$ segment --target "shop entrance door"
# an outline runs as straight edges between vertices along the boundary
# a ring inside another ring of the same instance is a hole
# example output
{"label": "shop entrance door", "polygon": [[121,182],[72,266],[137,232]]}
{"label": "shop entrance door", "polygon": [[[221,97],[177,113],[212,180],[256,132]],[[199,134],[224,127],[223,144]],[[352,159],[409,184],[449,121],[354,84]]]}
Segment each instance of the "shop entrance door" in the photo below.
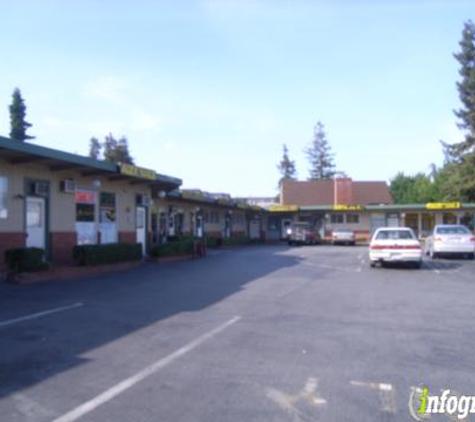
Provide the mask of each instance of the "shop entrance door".
{"label": "shop entrance door", "polygon": [[26,227],[27,231],[26,246],[31,247],[45,248],[46,231],[45,220],[45,202],[44,198],[34,197],[26,197]]}
{"label": "shop entrance door", "polygon": [[146,251],[146,209],[143,207],[136,207],[136,241],[142,245],[142,254],[145,255]]}

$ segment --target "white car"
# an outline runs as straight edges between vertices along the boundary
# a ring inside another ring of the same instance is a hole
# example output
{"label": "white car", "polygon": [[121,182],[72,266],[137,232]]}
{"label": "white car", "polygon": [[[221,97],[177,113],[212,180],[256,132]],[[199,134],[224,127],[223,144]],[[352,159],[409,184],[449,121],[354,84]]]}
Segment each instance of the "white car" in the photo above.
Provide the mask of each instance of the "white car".
{"label": "white car", "polygon": [[467,256],[471,259],[474,259],[475,251],[475,237],[468,228],[462,225],[436,225],[431,235],[426,238],[425,249],[426,254],[434,259],[444,254],[462,254]]}
{"label": "white car", "polygon": [[422,263],[422,250],[421,245],[415,234],[411,228],[404,227],[398,228],[390,227],[392,228],[381,228],[377,229],[370,242],[369,251],[370,264],[372,268],[378,263],[383,264],[389,262],[411,263],[415,268],[420,268]]}

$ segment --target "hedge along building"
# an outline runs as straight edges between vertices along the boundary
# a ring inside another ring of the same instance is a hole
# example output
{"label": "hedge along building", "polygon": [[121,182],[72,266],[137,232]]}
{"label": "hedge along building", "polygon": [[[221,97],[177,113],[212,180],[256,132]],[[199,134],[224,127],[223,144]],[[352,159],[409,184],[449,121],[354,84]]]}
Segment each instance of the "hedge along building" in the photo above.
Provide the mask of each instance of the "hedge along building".
{"label": "hedge along building", "polygon": [[473,229],[475,222],[475,204],[455,202],[450,202],[419,204],[393,204],[387,184],[383,181],[353,181],[348,178],[338,178],[333,180],[301,182],[297,181],[283,181],[281,195],[281,205],[270,208],[269,227],[274,228],[274,236],[279,235],[285,238],[285,227],[293,221],[308,221],[316,225],[323,237],[329,237],[335,228],[349,228],[354,230],[357,236],[362,240],[367,240],[377,228],[390,226],[397,227],[404,226],[411,227],[418,236],[424,237],[431,231],[436,224],[464,224]]}
{"label": "hedge along building", "polygon": [[215,194],[202,191],[198,189],[184,189],[169,192],[166,197],[157,201],[152,219],[154,230],[154,242],[163,243],[168,236],[189,235],[197,237],[230,238],[249,237],[253,239],[260,239],[263,235],[262,230],[265,211],[259,207],[251,206],[244,201],[231,198],[229,194]]}
{"label": "hedge along building", "polygon": [[180,179],[157,174],[153,171],[128,165],[118,165],[31,144],[0,137],[0,265],[3,265],[4,251],[11,248],[28,246],[44,248],[48,259],[53,263],[68,264],[72,262],[72,249],[76,244],[121,243],[141,243],[145,254],[150,236],[151,224],[151,196],[177,188],[181,183]]}

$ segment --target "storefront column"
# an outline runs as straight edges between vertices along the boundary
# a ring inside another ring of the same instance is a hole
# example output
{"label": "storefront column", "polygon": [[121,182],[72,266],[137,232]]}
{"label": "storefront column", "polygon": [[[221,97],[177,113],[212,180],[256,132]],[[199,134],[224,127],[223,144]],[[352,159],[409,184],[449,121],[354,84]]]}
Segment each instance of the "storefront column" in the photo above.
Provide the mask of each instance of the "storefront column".
{"label": "storefront column", "polygon": [[439,212],[435,214],[435,224],[438,225],[443,224],[443,214]]}
{"label": "storefront column", "polygon": [[417,235],[418,237],[421,236],[422,232],[422,214],[420,213],[418,213],[418,228]]}

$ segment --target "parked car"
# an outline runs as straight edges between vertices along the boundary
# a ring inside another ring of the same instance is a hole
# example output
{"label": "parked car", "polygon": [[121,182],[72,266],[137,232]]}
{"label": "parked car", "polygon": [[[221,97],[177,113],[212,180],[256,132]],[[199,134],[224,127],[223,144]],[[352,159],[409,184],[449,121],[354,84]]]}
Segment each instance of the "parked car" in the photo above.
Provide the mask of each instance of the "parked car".
{"label": "parked car", "polygon": [[288,227],[287,232],[287,240],[289,245],[305,244],[309,245],[319,243],[320,237],[314,226],[309,223],[303,222],[294,222]]}
{"label": "parked car", "polygon": [[474,259],[475,255],[475,236],[468,228],[462,225],[436,225],[434,228],[432,233],[426,238],[425,247],[425,253],[434,259],[442,255],[454,255],[458,254],[467,256],[470,259]]}
{"label": "parked car", "polygon": [[336,229],[332,231],[332,243],[335,245],[340,244],[351,245],[355,245],[355,232],[351,229],[342,228],[340,229]]}
{"label": "parked car", "polygon": [[370,265],[373,267],[378,263],[383,264],[387,262],[410,263],[416,268],[420,268],[422,263],[422,250],[421,245],[414,232],[411,228],[404,227],[400,228],[379,228],[372,237],[369,248]]}

